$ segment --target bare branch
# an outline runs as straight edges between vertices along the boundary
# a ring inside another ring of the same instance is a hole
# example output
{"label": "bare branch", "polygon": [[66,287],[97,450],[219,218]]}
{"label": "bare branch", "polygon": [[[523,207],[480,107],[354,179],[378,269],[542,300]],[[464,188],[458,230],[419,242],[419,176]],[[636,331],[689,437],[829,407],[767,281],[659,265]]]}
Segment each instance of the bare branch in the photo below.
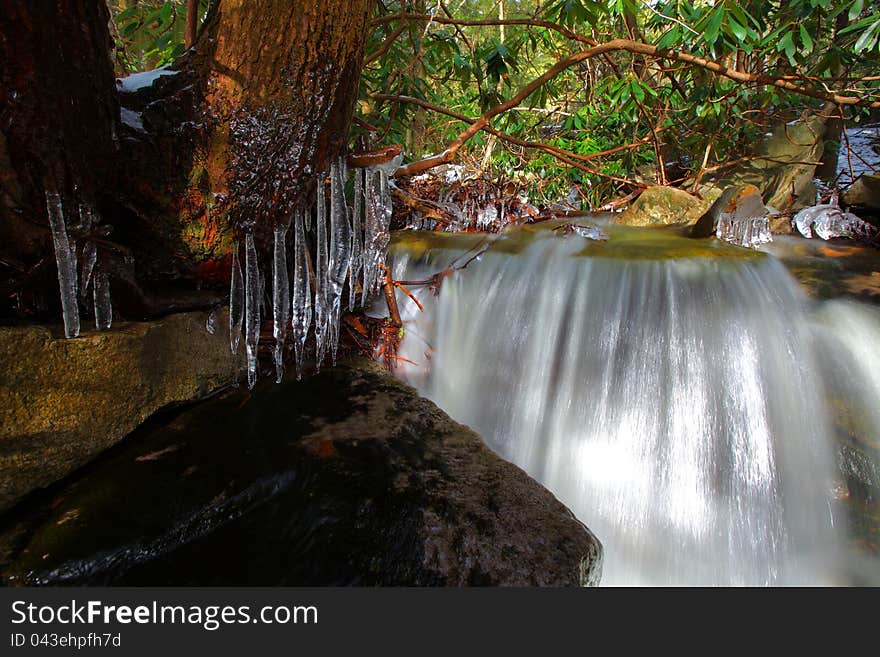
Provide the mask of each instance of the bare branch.
{"label": "bare branch", "polygon": [[790,81],[761,74],[751,74],[731,69],[716,62],[681,51],[659,49],[652,45],[627,39],[615,39],[578,52],[562,59],[540,76],[526,85],[511,98],[489,109],[456,137],[442,153],[409,164],[398,170],[398,174],[412,174],[453,161],[458,149],[481,130],[486,130],[494,117],[516,107],[529,96],[563,71],[590,58],[618,51],[625,51],[660,59],[669,59],[693,65],[740,82],[772,86],[803,95],[832,102],[838,105],[857,105],[873,108],[880,108],[880,101],[867,101],[856,96],[847,96],[797,84]]}
{"label": "bare branch", "polygon": [[[603,173],[595,168],[585,166],[583,163],[616,153],[637,148],[647,144],[648,140],[641,141],[616,147],[587,155],[581,155],[551,145],[520,139],[489,126],[485,126],[483,130],[507,142],[525,148],[541,150],[550,154],[572,167],[594,175],[632,185],[640,185],[636,181]],[[404,102],[420,106],[424,108],[453,118],[459,121],[472,125],[478,120],[413,97],[377,94],[371,97],[377,100]],[[420,160],[398,170],[398,174],[406,175],[423,171],[439,164],[422,167],[415,166],[427,160]]]}

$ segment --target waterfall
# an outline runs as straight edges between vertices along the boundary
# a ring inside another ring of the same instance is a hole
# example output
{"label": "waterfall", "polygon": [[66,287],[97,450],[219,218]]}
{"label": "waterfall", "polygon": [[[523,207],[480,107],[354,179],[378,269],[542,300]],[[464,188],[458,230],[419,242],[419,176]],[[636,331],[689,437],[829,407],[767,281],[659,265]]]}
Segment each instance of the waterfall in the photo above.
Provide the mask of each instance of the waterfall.
{"label": "waterfall", "polygon": [[[841,359],[871,375],[858,394],[868,397],[879,427],[880,317],[855,309],[861,333],[846,341],[847,327],[835,328],[840,309],[814,306],[779,261],[769,255],[642,230],[609,227],[610,241],[590,244],[582,237],[533,228],[499,240],[467,268],[444,278],[437,297],[425,286],[419,292],[424,314],[400,294],[407,330],[401,349],[400,375],[458,420],[479,431],[489,446],[549,487],[605,544],[604,584],[712,585],[833,584],[843,579],[841,527],[846,519],[835,517],[830,493],[834,481],[833,420],[829,402],[832,371]],[[394,278],[415,281],[462,262],[477,244],[467,235],[437,244],[438,237],[411,237],[394,249]],[[839,386],[853,381],[844,371]]]}

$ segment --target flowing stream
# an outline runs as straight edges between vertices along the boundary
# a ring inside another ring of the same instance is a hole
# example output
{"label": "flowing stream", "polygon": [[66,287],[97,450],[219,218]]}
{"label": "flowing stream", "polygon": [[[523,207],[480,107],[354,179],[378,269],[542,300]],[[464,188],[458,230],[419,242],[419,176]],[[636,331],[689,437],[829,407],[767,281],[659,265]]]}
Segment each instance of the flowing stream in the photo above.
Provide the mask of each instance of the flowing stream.
{"label": "flowing stream", "polygon": [[[412,285],[426,312],[399,294],[407,327],[398,373],[455,418],[477,430],[492,448],[546,485],[603,541],[605,552],[603,583],[614,585],[836,584],[852,582],[853,558],[845,544],[847,517],[833,496],[843,467],[866,469],[861,478],[877,477],[877,463],[863,456],[838,464],[839,401],[854,405],[848,412],[876,445],[880,419],[880,314],[871,307],[851,301],[810,302],[778,258],[710,241],[689,240],[664,231],[608,227],[609,241],[596,242],[547,227],[529,227],[501,237],[464,269],[445,277],[436,296],[430,286]],[[413,282],[467,261],[486,246],[484,236],[409,233],[393,246],[395,278]]]}

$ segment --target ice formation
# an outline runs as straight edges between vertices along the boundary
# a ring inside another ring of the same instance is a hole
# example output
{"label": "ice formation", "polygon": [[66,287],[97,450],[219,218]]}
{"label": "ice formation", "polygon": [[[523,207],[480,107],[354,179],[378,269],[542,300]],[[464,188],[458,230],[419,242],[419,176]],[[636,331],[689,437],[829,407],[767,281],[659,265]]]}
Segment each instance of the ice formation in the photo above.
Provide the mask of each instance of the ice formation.
{"label": "ice formation", "polygon": [[[306,341],[314,319],[315,365],[319,370],[328,353],[335,364],[339,341],[339,324],[345,302],[342,297],[347,283],[349,287],[348,308],[354,309],[359,283],[362,289],[361,303],[378,287],[379,263],[385,260],[388,250],[391,203],[388,176],[391,164],[355,170],[353,176],[354,197],[350,208],[345,192],[349,175],[343,158],[332,163],[329,174],[318,176],[314,213],[316,218],[315,228],[310,230],[311,208],[294,211],[291,225],[280,225],[275,228],[272,255],[272,308],[276,381],[282,381],[284,369],[284,345],[289,334],[293,341],[297,379],[302,377]],[[238,242],[233,248],[230,293],[230,348],[236,352],[243,327],[247,349],[248,384],[252,388],[256,381],[260,325],[260,305],[264,287],[260,274],[253,231],[245,234],[245,267],[241,268]],[[315,261],[312,267],[307,232],[314,238]]]}
{"label": "ice formation", "polygon": [[260,302],[262,294],[262,288],[253,233],[247,232],[245,242],[245,332],[247,359],[248,385],[251,389],[256,384],[258,348],[260,333]]}
{"label": "ice formation", "polygon": [[755,190],[751,193],[747,193],[736,198],[731,212],[723,211],[718,214],[716,229],[716,236],[722,240],[743,247],[755,247],[772,241],[772,236],[768,211],[761,198],[760,194]]}
{"label": "ice formation", "polygon": [[46,198],[48,218],[55,252],[65,335],[68,338],[78,337],[80,333],[80,322],[77,295],[77,276],[75,246],[69,239],[65,222],[62,201],[60,195],[56,192],[46,192]]}
{"label": "ice formation", "polygon": [[339,322],[341,314],[341,300],[351,261],[352,239],[352,229],[349,221],[345,193],[346,175],[344,161],[340,159],[333,163],[331,167],[330,244],[327,298],[329,313],[329,324],[328,328],[331,358],[335,366],[339,337]]}
{"label": "ice formation", "polygon": [[799,211],[792,220],[795,227],[802,236],[807,238],[818,237],[824,240],[840,237],[856,239],[869,239],[876,235],[876,228],[850,212],[842,210],[839,206],[837,194],[834,194],[830,202],[826,204],[819,204]]}
{"label": "ice formation", "polygon": [[93,274],[92,286],[94,309],[95,322],[97,330],[109,330],[112,323],[112,308],[110,295],[109,274],[99,268]]}
{"label": "ice formation", "polygon": [[216,310],[212,310],[209,314],[206,320],[206,332],[212,335],[216,333],[217,318],[217,314]]}
{"label": "ice formation", "polygon": [[385,260],[390,239],[389,231],[391,210],[390,190],[386,171],[378,167],[371,167],[365,170],[364,196],[365,210],[365,238],[363,258],[364,277],[361,303],[365,306],[367,298],[378,289],[379,275],[379,263]]}
{"label": "ice formation", "polygon": [[287,225],[279,225],[274,230],[273,279],[273,333],[275,341],[274,359],[276,372],[276,382],[280,383],[283,377],[284,370],[283,349],[290,317],[290,307],[289,284],[286,251],[286,243]]}
{"label": "ice formation", "polygon": [[328,253],[326,215],[325,176],[321,175],[318,179],[316,207],[316,218],[317,224],[316,233],[315,294],[314,311],[316,351],[316,366],[319,370],[325,354],[328,332]]}
{"label": "ice formation", "polygon": [[239,259],[239,244],[237,241],[233,244],[232,257],[232,266],[229,305],[230,305],[230,346],[232,353],[236,353],[240,340],[244,314],[244,289],[243,276]]}
{"label": "ice formation", "polygon": [[353,188],[352,236],[351,261],[349,272],[349,311],[353,311],[356,304],[356,297],[357,283],[363,268],[363,232],[361,226],[361,218],[363,203],[363,186],[364,174],[362,169],[355,169],[353,173],[354,180]]}
{"label": "ice formation", "polygon": [[743,247],[754,247],[772,241],[772,237],[768,215],[760,216],[739,216],[735,213],[728,213],[722,212],[719,217],[715,235],[722,240]]}
{"label": "ice formation", "polygon": [[303,213],[298,210],[294,216],[294,257],[292,295],[292,336],[294,341],[297,378],[301,379],[305,343],[312,316],[312,302],[309,282],[310,258],[305,236]]}

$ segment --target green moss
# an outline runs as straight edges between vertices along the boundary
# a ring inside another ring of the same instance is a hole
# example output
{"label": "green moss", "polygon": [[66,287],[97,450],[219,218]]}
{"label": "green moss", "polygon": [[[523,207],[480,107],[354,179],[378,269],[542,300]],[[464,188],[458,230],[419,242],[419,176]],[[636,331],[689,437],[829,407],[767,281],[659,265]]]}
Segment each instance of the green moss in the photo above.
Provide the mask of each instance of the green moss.
{"label": "green moss", "polygon": [[608,241],[592,241],[576,236],[564,236],[553,230],[566,223],[590,223],[590,217],[558,220],[512,227],[499,235],[484,235],[472,233],[451,234],[420,231],[408,231],[395,234],[393,241],[394,251],[408,254],[413,259],[425,258],[428,253],[439,250],[477,251],[484,242],[490,244],[490,251],[495,253],[520,254],[536,239],[545,238],[572,240],[583,242],[583,247],[574,257],[595,257],[634,260],[657,260],[691,258],[725,258],[748,259],[766,257],[761,251],[733,246],[715,239],[694,239],[683,236],[680,227],[633,227],[610,224],[602,227],[610,237]]}

